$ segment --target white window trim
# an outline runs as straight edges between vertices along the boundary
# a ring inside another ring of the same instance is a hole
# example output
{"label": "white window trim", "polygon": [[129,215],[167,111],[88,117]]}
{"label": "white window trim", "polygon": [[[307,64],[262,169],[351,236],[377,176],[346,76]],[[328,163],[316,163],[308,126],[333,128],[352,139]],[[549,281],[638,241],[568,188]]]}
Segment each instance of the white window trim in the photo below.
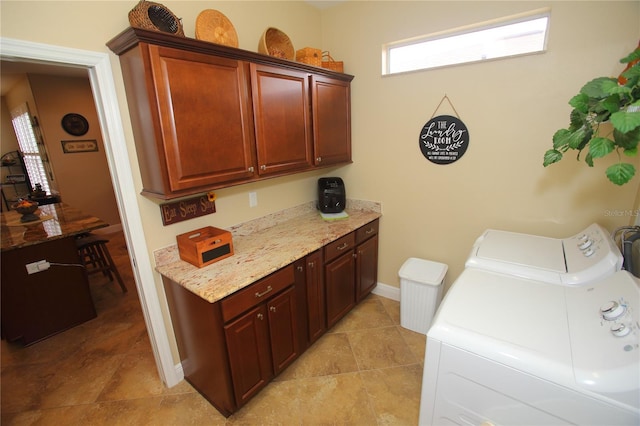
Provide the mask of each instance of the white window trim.
{"label": "white window trim", "polygon": [[[539,54],[546,52],[551,18],[551,8],[548,7],[486,21],[426,35],[418,36],[394,42],[387,43],[382,46],[382,76],[390,76],[420,71],[424,71],[482,62],[500,60],[523,56]],[[537,19],[545,17],[548,19],[546,31],[542,50],[498,57],[475,60],[431,67],[395,72],[390,72],[389,53],[390,49],[436,40],[462,35],[479,31]]]}

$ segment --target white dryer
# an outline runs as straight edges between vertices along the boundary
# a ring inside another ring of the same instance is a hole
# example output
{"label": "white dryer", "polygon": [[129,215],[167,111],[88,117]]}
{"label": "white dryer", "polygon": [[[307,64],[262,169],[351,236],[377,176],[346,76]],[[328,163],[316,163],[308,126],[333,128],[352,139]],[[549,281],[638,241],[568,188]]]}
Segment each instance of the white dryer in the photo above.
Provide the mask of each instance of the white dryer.
{"label": "white dryer", "polygon": [[623,257],[610,235],[599,224],[593,224],[574,236],[562,239],[490,229],[485,231],[475,242],[465,265],[468,268],[478,268],[556,284],[576,286],[595,281],[621,270]]}
{"label": "white dryer", "polygon": [[420,413],[420,425],[551,425],[568,424],[591,425],[640,425],[640,282],[626,271],[620,271],[604,279],[581,286],[561,286],[468,267],[454,283],[446,295],[428,332]]}

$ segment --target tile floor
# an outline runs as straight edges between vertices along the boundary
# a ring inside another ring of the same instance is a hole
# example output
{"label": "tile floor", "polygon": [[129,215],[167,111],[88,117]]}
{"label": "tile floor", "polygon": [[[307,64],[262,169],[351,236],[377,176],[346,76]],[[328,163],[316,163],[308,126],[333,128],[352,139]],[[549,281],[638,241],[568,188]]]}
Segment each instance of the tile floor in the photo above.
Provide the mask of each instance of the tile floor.
{"label": "tile floor", "polygon": [[98,275],[91,276],[91,288],[98,313],[97,318],[26,348],[14,343],[1,342],[0,422],[4,425],[251,425],[417,425],[425,342],[425,336],[399,327],[399,303],[372,294],[309,349],[293,364],[240,410],[226,419],[185,381],[170,389],[164,386],[158,376],[133,279],[122,234],[110,234],[109,248],[129,289],[128,293],[123,295],[117,285]]}

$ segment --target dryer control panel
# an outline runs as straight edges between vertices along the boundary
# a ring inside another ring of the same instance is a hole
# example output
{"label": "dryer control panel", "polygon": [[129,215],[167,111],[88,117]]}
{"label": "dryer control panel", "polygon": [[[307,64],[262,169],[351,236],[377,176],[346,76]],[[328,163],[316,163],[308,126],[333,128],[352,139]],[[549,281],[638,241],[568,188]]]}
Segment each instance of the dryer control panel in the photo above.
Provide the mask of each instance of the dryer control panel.
{"label": "dryer control panel", "polygon": [[565,287],[565,293],[569,330],[572,352],[574,372],[578,384],[597,393],[606,394],[621,402],[629,404],[640,410],[640,326],[639,322],[640,300],[640,282],[627,271],[619,271],[613,275],[596,283],[580,287]]}

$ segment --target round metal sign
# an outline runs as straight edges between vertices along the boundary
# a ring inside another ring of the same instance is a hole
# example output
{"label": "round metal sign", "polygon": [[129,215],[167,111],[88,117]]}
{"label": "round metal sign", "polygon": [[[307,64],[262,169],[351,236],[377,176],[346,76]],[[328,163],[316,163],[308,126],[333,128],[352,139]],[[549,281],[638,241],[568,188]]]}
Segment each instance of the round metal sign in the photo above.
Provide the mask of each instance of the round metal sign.
{"label": "round metal sign", "polygon": [[446,115],[442,115],[430,119],[423,127],[420,134],[419,143],[420,149],[425,158],[436,164],[449,164],[454,162],[461,158],[467,150],[469,142],[469,133],[467,128],[463,122],[456,117]]}

